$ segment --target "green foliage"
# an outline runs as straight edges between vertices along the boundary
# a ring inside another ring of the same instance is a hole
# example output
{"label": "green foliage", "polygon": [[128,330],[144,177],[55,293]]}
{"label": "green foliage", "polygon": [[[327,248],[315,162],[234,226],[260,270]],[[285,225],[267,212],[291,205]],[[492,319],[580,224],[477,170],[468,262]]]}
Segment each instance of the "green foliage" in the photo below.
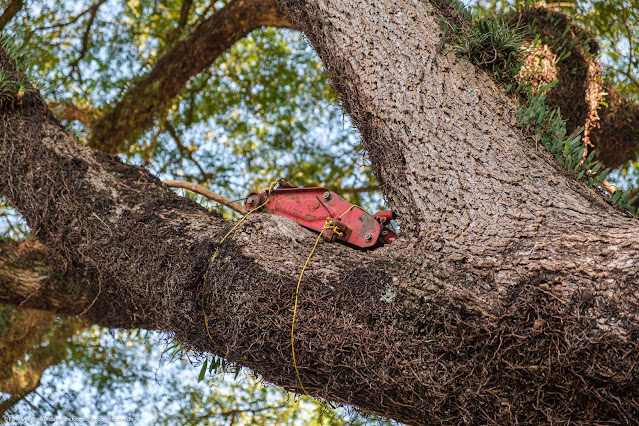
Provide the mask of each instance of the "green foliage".
{"label": "green foliage", "polygon": [[29,59],[22,49],[15,43],[11,37],[5,36],[0,36],[0,45],[5,52],[13,59],[16,69],[15,73],[0,69],[0,102],[15,101],[20,99],[30,90],[27,82],[21,77],[14,75],[24,73],[28,70]]}
{"label": "green foliage", "polygon": [[[584,158],[585,147],[581,142],[581,135],[584,128],[578,128],[566,137],[566,122],[561,117],[559,109],[551,110],[545,104],[546,97],[545,92],[558,82],[554,81],[540,89],[537,95],[531,96],[528,104],[518,110],[518,117],[525,131],[531,131],[536,135],[535,143],[541,142],[548,152],[553,154],[556,160],[576,175],[578,179],[586,178],[589,186],[600,186],[609,174],[610,168],[602,169],[602,163],[593,160],[594,151]],[[616,189],[611,196],[611,200],[622,208],[633,214],[637,214],[637,208],[632,204],[639,198],[635,196],[630,198],[631,190],[620,190]]]}
{"label": "green foliage", "polygon": [[[176,101],[167,120],[179,138],[180,143],[168,132],[160,134],[153,158],[152,170],[159,174],[164,173],[208,185],[232,199],[240,198],[249,191],[261,189],[274,179],[284,177],[300,186],[324,185],[339,192],[343,187],[374,187],[376,183],[371,167],[359,150],[359,136],[352,130],[348,117],[344,118],[321,62],[298,33],[271,29],[254,31],[217,60],[213,68],[194,78]],[[366,204],[372,197],[368,194],[345,195],[352,202]],[[128,155],[135,160],[147,148],[143,142],[133,146]]]}
{"label": "green foliage", "polygon": [[639,208],[633,205],[639,197],[635,196],[629,199],[630,194],[634,191],[628,190],[615,189],[611,197],[613,202],[617,203],[621,207],[627,210],[633,214],[638,214]]}
{"label": "green foliage", "polygon": [[[516,86],[511,83],[504,86],[508,93],[515,86],[515,93],[522,95],[524,105],[517,112],[520,123],[525,131],[533,134],[536,146],[540,143],[548,151],[553,154],[556,160],[579,179],[587,179],[588,186],[600,186],[609,174],[610,169],[601,170],[602,164],[594,159],[595,151],[591,152],[588,156],[584,156],[586,147],[581,142],[583,128],[577,128],[570,135],[566,134],[566,121],[562,119],[559,108],[552,110],[545,104],[547,91],[557,84],[556,80],[541,88],[534,95],[530,86],[525,81]],[[498,80],[506,81],[514,79],[521,68],[523,59],[523,43],[525,35],[522,27],[510,24],[499,17],[486,18],[470,13],[464,5],[457,7],[457,12],[469,22],[469,28],[462,30],[447,22],[440,20],[445,32],[455,51],[476,65],[490,70]],[[628,199],[630,191],[615,191],[612,195],[612,201],[634,214],[638,211],[632,204],[637,198]],[[562,45],[558,51],[569,52],[569,46]],[[558,60],[567,59],[568,54],[564,53]],[[589,38],[577,42],[590,43]]]}
{"label": "green foliage", "polygon": [[625,97],[639,101],[639,43],[639,0],[594,0],[588,1],[580,0],[575,2],[574,7],[565,9],[569,17],[589,29],[598,41],[601,47],[601,58],[605,65],[606,77]]}
{"label": "green foliage", "polygon": [[[553,8],[564,12],[572,21],[581,25],[590,31],[599,44],[600,48],[600,57],[605,67],[605,78],[614,85],[626,97],[639,102],[639,25],[639,0],[575,0],[567,2],[545,2],[559,5]],[[486,17],[499,15],[513,8],[534,7],[540,3],[536,0],[469,0],[465,2],[473,7],[478,15]]]}
{"label": "green foliage", "polygon": [[[546,96],[545,92],[557,83],[556,81],[544,86],[535,96],[529,95],[529,103],[518,110],[518,117],[524,130],[535,134],[535,143],[541,143],[547,151],[553,154],[556,160],[577,176],[578,180],[586,178],[589,186],[600,186],[609,174],[610,168],[602,169],[602,163],[593,160],[594,151],[584,158],[585,147],[581,142],[581,135],[584,128],[578,128],[569,135],[566,135],[566,122],[561,118],[560,109],[550,110],[545,103]],[[637,208],[632,205],[638,197],[629,198],[631,190],[615,190],[611,197],[612,201],[633,214],[637,214]]]}
{"label": "green foliage", "polygon": [[522,45],[525,37],[524,29],[519,24],[509,22],[501,16],[486,18],[474,15],[470,9],[460,3],[456,5],[456,13],[470,24],[462,29],[453,24],[441,19],[439,23],[443,25],[445,34],[455,51],[474,64],[490,71],[494,76],[503,81],[512,79],[519,71],[523,57]]}
{"label": "green foliage", "polygon": [[14,62],[16,67],[16,71],[20,73],[27,73],[29,66],[32,62],[32,58],[25,49],[15,42],[14,38],[10,36],[6,36],[2,35],[0,38],[0,45],[5,52],[12,58]]}
{"label": "green foliage", "polygon": [[607,169],[600,173],[601,163],[593,161],[594,151],[584,158],[585,146],[581,143],[582,127],[575,129],[570,135],[566,135],[566,122],[561,118],[560,109],[550,110],[545,103],[546,97],[545,92],[558,83],[554,81],[540,89],[535,96],[530,95],[528,104],[519,109],[517,113],[524,130],[536,134],[535,143],[541,143],[548,151],[554,155],[556,160],[579,178],[589,177],[589,185],[598,185],[602,183],[610,169]]}
{"label": "green foliage", "polygon": [[[233,46],[209,68],[193,78],[182,93],[167,106],[166,127],[159,116],[155,128],[137,134],[121,155],[127,161],[147,164],[150,170],[164,179],[183,179],[198,183],[232,199],[237,199],[279,177],[284,177],[299,185],[324,185],[332,189],[377,187],[371,165],[360,151],[359,136],[342,112],[320,60],[297,31],[264,28],[253,32]],[[81,37],[87,27],[90,14],[84,13],[94,2],[89,0],[68,3],[46,0],[37,7],[24,7],[24,21],[16,17],[9,28],[13,38],[22,42],[23,49],[36,59],[31,72],[51,90],[46,94],[47,101],[62,105],[70,104],[101,110],[108,108],[152,66],[166,51],[225,3],[194,0],[186,25],[179,34],[174,32],[182,4],[182,0],[169,0],[159,3],[146,0],[119,2],[108,0],[99,10],[92,25],[86,51],[80,59]],[[350,201],[375,209],[381,206],[379,192],[346,194]],[[62,123],[82,141],[88,137],[91,129],[78,122]]]}
{"label": "green foliage", "polygon": [[23,79],[19,78],[14,78],[4,71],[0,69],[0,102],[15,101],[21,99],[29,90],[27,83]]}

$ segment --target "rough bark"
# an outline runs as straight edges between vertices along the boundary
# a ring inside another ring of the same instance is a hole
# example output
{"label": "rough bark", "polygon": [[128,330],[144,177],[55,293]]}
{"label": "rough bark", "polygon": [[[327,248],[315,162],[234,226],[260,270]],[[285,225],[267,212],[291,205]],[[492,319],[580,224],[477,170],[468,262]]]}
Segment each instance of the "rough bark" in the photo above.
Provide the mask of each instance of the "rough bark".
{"label": "rough bark", "polygon": [[163,56],[149,73],[123,95],[118,104],[104,114],[94,125],[89,145],[104,152],[115,153],[125,143],[152,124],[154,118],[164,110],[172,99],[180,93],[190,78],[198,74],[212,63],[236,42],[257,28],[267,26],[290,28],[291,24],[274,4],[274,0],[234,0],[205,20],[186,38],[178,43]]}
{"label": "rough bark", "polygon": [[24,4],[24,0],[11,0],[0,16],[0,30],[1,32],[4,28],[13,18],[20,10]]}
{"label": "rough bark", "polygon": [[66,312],[75,312],[71,306],[77,306],[75,313],[82,312],[81,306],[87,306],[87,301],[80,296],[76,298],[69,291],[72,287],[68,283],[69,278],[56,273],[55,269],[48,266],[50,258],[46,253],[46,249],[40,244],[36,242],[27,242],[21,243],[7,241],[0,243],[0,304],[20,306],[23,302],[27,301],[30,308],[46,310],[56,313],[62,309]]}
{"label": "rough bark", "polygon": [[[429,3],[406,0],[288,0],[283,2],[322,58],[349,113],[359,129],[391,207],[399,213],[403,234],[393,245],[371,253],[322,244],[310,264],[301,287],[294,347],[303,384],[310,394],[348,403],[409,423],[630,422],[639,414],[638,326],[639,224],[561,169],[547,153],[538,152],[514,124],[514,107],[488,76],[454,56],[443,43],[437,16]],[[290,389],[300,390],[291,359],[290,328],[298,275],[315,237],[286,219],[255,214],[221,246],[215,262],[208,262],[225,223],[220,217],[164,189],[150,173],[78,145],[63,130],[36,94],[28,94],[18,103],[0,107],[0,189],[25,218],[36,236],[86,283],[77,290],[92,307],[83,315],[89,319],[107,318],[119,325],[153,324],[174,334],[190,348],[215,353],[253,369],[267,380]],[[213,340],[203,330],[205,308]],[[0,66],[12,67],[3,55]]]}

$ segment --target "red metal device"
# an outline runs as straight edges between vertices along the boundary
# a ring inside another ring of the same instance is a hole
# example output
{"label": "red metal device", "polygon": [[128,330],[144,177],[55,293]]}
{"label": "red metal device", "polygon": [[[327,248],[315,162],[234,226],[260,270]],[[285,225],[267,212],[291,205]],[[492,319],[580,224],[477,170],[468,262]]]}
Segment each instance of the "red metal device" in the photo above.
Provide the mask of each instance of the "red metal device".
{"label": "red metal device", "polygon": [[355,206],[344,199],[334,192],[321,187],[299,188],[294,187],[285,181],[280,181],[280,188],[258,193],[250,193],[243,203],[248,212],[263,204],[262,210],[269,213],[290,218],[302,226],[320,233],[328,220],[335,225],[344,233],[340,236],[331,229],[324,230],[323,239],[329,242],[337,241],[345,245],[358,249],[369,249],[391,243],[396,238],[396,234],[385,226],[394,218],[394,213],[390,211],[378,211],[374,216]]}

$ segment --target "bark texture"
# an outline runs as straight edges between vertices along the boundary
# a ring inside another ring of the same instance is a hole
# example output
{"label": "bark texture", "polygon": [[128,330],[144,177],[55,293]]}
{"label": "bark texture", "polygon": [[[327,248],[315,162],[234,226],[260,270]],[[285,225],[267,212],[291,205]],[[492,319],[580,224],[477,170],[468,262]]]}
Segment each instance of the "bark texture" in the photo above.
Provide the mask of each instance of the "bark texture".
{"label": "bark texture", "polygon": [[236,42],[254,30],[262,26],[291,27],[290,21],[274,6],[274,0],[233,0],[199,25],[188,37],[178,43],[161,58],[150,73],[146,75],[126,93],[115,107],[105,113],[94,125],[89,145],[104,152],[115,153],[125,143],[151,125],[155,117],[167,107],[170,101],[182,91],[189,79],[210,65],[224,52]]}
{"label": "bark texture", "polygon": [[0,304],[20,306],[28,302],[28,307],[49,311],[53,313],[67,313],[76,314],[81,312],[89,303],[82,294],[72,290],[80,286],[74,281],[72,275],[66,276],[60,273],[56,268],[49,265],[52,259],[45,247],[41,244],[36,242],[26,242],[20,243],[3,240],[0,244]]}
{"label": "bark texture", "polygon": [[[456,423],[632,422],[639,414],[638,323],[639,224],[561,169],[547,153],[537,151],[515,126],[514,107],[488,76],[454,56],[443,43],[437,14],[428,2],[405,0],[282,0],[323,60],[347,110],[359,129],[391,207],[400,214],[403,236],[391,246],[369,253],[323,244],[311,262],[301,285],[294,346],[302,382],[311,395],[351,404],[411,424]],[[170,332],[192,349],[213,352],[259,373],[269,381],[289,389],[300,390],[291,358],[290,331],[297,279],[315,237],[287,219],[255,214],[221,246],[215,262],[208,261],[227,224],[218,216],[166,190],[150,173],[79,145],[65,133],[36,93],[0,107],[0,190],[24,216],[36,236],[61,258],[57,263],[83,283],[75,289],[89,308],[83,315],[89,319],[108,318],[113,324],[130,327],[151,325]],[[205,333],[203,310],[207,312],[212,339]],[[0,55],[2,69],[12,68],[10,59]]]}

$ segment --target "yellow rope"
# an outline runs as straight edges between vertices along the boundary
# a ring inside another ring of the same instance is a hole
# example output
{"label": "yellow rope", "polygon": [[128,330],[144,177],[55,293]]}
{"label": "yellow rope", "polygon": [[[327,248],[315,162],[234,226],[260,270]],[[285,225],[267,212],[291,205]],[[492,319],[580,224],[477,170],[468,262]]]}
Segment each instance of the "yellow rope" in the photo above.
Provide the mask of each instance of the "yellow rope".
{"label": "yellow rope", "polygon": [[[328,229],[332,229],[334,233],[340,236],[344,235],[343,231],[335,224],[329,221],[328,217],[303,267],[297,283],[294,306],[293,316],[291,328],[291,344],[292,356],[295,370],[300,386],[304,393],[309,395],[303,385],[296,361],[294,346],[294,338],[295,322],[299,297],[299,290],[304,273],[313,255],[324,232]],[[244,215],[220,241],[216,249],[209,262],[209,266],[215,259],[221,245],[239,226],[248,216],[262,207],[268,202],[269,196],[264,202]],[[210,333],[206,312],[204,310],[204,318],[207,334],[211,341],[215,342]],[[358,208],[363,211],[366,212],[361,206],[353,205],[338,217],[339,220],[354,208]],[[282,180],[278,179],[271,184],[267,192],[269,195],[275,186]],[[208,268],[204,278],[206,284],[210,267]],[[204,292],[202,292],[202,302],[204,308]]]}
{"label": "yellow rope", "polygon": [[[218,254],[219,248],[229,235],[231,235],[238,227],[248,216],[262,207],[268,202],[269,198],[268,195],[266,200],[255,208],[246,213],[232,228],[220,241],[216,249],[209,262],[209,267],[206,272],[204,278],[204,284],[206,284],[210,267],[210,266]],[[206,327],[207,334],[211,341],[215,342],[210,333],[206,311],[203,311],[204,315],[205,329]],[[278,179],[270,184],[267,192],[270,196],[270,194],[273,189],[282,179]],[[204,293],[202,290],[202,303],[204,309]]]}
{"label": "yellow rope", "polygon": [[[321,238],[325,230],[332,229],[338,235],[342,236],[344,234],[336,225],[329,222],[329,218],[328,217],[320,233],[317,238],[313,248],[306,261],[302,270],[297,284],[291,330],[291,345],[293,362],[297,377],[303,392],[308,395],[307,391],[304,387],[301,379],[296,361],[294,347],[294,332],[296,315],[297,311],[299,291],[300,285],[305,271],[311,258],[314,253]],[[347,212],[343,213],[341,217],[353,208],[351,207]]]}
{"label": "yellow rope", "polygon": [[354,208],[358,208],[363,211],[363,212],[368,213],[366,210],[361,207],[357,205],[352,205],[352,206],[339,216],[338,219],[340,219],[344,216]]}

